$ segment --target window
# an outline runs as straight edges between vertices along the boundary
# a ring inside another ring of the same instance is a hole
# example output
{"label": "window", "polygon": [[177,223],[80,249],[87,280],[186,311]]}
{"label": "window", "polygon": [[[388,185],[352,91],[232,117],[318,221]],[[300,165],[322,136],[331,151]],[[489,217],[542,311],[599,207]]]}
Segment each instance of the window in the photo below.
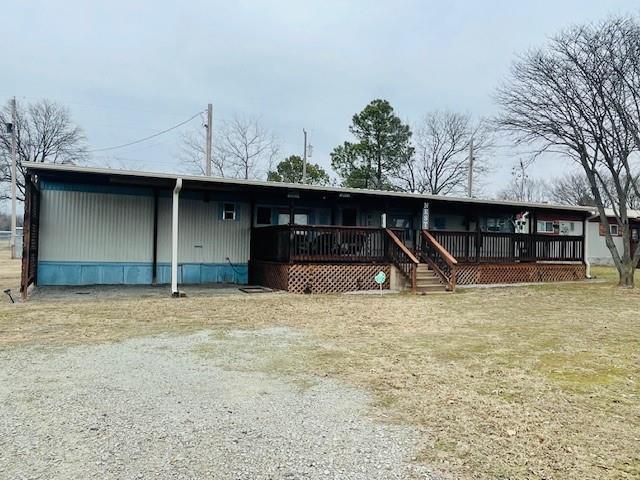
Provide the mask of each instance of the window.
{"label": "window", "polygon": [[257,207],[256,222],[259,225],[269,225],[272,223],[271,218],[271,208],[267,207]]}
{"label": "window", "polygon": [[541,233],[554,233],[554,223],[551,221],[538,221],[537,224],[537,231]]}
{"label": "window", "polygon": [[488,217],[486,220],[486,230],[490,232],[505,232],[509,231],[509,219],[503,218],[498,218]]}
{"label": "window", "polygon": [[309,221],[309,217],[308,214],[304,213],[294,213],[294,224],[299,225],[308,225]]}
{"label": "window", "polygon": [[[308,225],[310,217],[309,213],[298,211],[294,213],[293,223],[297,225]],[[280,211],[278,214],[278,225],[288,225],[290,220],[290,216],[288,212]]]}
{"label": "window", "polygon": [[435,229],[440,230],[444,230],[446,227],[446,217],[434,217],[434,225]]}
{"label": "window", "polygon": [[616,236],[620,235],[619,234],[618,224],[610,224],[609,226],[611,235]]}
{"label": "window", "polygon": [[236,205],[233,203],[224,203],[223,206],[223,212],[222,219],[225,220],[235,220],[236,218]]}
{"label": "window", "polygon": [[411,219],[412,218],[408,216],[394,215],[389,218],[391,219],[390,224],[391,228],[402,229],[410,229]]}

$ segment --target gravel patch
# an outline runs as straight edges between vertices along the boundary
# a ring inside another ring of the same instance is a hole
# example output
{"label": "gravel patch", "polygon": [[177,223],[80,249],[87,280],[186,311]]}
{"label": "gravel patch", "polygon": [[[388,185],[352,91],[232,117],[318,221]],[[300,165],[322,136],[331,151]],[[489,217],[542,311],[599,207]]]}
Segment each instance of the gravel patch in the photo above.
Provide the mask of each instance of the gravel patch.
{"label": "gravel patch", "polygon": [[[197,354],[198,347],[210,341],[214,334],[203,333],[180,337],[148,337],[111,344],[65,348],[37,347],[0,350],[0,478],[24,479],[139,478],[203,479],[381,479],[434,478],[424,466],[413,461],[420,437],[414,429],[378,422],[368,415],[371,398],[365,393],[328,379],[318,379],[307,389],[272,375],[248,371],[236,371],[221,367],[218,360]],[[279,338],[278,331],[269,331],[266,337]],[[296,334],[281,332],[284,337]],[[236,339],[246,334],[237,332]]]}

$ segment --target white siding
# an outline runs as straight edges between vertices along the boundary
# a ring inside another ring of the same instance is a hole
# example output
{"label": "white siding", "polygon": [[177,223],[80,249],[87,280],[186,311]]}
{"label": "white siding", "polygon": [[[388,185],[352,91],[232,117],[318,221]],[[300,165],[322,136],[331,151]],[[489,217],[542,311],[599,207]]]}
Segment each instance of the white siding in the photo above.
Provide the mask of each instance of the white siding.
{"label": "white siding", "polygon": [[44,189],[41,198],[39,261],[148,262],[152,261],[153,234],[153,198],[146,196]]}
{"label": "white siding", "polygon": [[[179,204],[179,245],[178,258],[180,263],[226,263],[227,256],[232,263],[245,263],[249,260],[250,238],[250,208],[248,203],[234,202],[236,206],[236,220],[222,220],[222,201],[206,201],[182,197]],[[171,216],[172,202],[171,198],[161,197],[159,201],[158,224],[158,262],[162,263],[171,262]]]}
{"label": "white siding", "polygon": [[[590,264],[595,265],[613,265],[613,260],[610,252],[606,244],[605,237],[599,234],[600,222],[588,222],[587,227],[587,257]],[[622,252],[623,246],[622,237],[613,237],[614,243],[619,252]]]}

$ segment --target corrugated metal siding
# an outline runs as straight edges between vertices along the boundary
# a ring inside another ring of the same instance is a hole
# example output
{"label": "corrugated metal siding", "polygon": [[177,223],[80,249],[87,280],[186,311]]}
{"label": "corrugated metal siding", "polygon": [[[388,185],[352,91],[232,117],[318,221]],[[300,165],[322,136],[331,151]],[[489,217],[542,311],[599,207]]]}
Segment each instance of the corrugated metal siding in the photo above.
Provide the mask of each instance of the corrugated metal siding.
{"label": "corrugated metal siding", "polygon": [[153,214],[153,197],[46,189],[42,191],[41,204],[39,260],[46,261],[97,261],[120,262],[152,262]]}
{"label": "corrugated metal siding", "polygon": [[[248,203],[234,202],[236,206],[236,220],[222,220],[222,202],[181,198],[179,206],[179,245],[178,258],[180,263],[225,263],[227,256],[232,263],[245,263],[249,260],[250,240],[250,208]],[[158,227],[158,262],[171,262],[171,230],[172,198],[159,198]]]}

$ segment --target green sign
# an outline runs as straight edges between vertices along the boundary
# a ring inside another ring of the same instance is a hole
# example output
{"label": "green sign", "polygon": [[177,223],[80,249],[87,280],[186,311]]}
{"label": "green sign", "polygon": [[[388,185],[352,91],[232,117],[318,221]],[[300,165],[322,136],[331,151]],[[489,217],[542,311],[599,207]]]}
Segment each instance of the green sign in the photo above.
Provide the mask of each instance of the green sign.
{"label": "green sign", "polygon": [[382,270],[375,275],[374,279],[377,284],[381,285],[385,282],[387,277],[385,273]]}

